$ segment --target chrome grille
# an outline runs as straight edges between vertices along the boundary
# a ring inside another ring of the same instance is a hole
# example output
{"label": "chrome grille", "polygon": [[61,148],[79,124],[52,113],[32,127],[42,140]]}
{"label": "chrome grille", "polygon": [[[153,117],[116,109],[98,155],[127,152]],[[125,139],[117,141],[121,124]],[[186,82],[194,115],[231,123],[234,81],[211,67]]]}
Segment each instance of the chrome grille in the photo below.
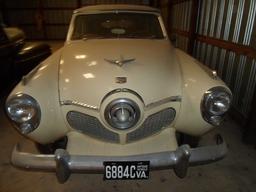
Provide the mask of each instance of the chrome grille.
{"label": "chrome grille", "polygon": [[94,137],[98,139],[110,142],[119,143],[119,135],[116,133],[110,131],[103,126],[99,120],[95,117],[91,116],[78,112],[74,111],[71,111],[67,113],[67,120],[70,126],[75,129],[89,136]]}
{"label": "chrome grille", "polygon": [[127,134],[127,141],[128,143],[131,142],[150,136],[160,131],[167,126],[171,124],[175,117],[176,112],[175,111],[175,110],[171,108],[167,108],[148,117],[144,122],[139,128],[132,132]]}

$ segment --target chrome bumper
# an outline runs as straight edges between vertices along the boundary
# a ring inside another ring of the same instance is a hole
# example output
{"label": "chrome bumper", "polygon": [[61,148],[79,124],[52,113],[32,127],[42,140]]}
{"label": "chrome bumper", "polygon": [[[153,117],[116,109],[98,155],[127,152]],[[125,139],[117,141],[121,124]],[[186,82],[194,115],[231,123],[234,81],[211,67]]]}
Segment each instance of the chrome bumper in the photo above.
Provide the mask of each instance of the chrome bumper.
{"label": "chrome bumper", "polygon": [[20,168],[31,170],[35,170],[54,171],[60,183],[64,183],[69,177],[72,172],[95,173],[102,173],[104,169],[103,161],[150,161],[150,170],[156,170],[173,168],[177,176],[181,178],[185,177],[189,166],[194,166],[199,165],[206,164],[217,161],[223,158],[227,152],[227,148],[226,144],[222,138],[219,135],[216,140],[216,145],[198,147],[196,148],[190,148],[189,145],[183,145],[179,147],[174,151],[139,155],[127,156],[92,156],[70,155],[66,150],[62,149],[57,149],[54,154],[49,155],[35,154],[21,152],[21,145],[19,144],[16,145],[13,150],[11,160],[13,165]]}

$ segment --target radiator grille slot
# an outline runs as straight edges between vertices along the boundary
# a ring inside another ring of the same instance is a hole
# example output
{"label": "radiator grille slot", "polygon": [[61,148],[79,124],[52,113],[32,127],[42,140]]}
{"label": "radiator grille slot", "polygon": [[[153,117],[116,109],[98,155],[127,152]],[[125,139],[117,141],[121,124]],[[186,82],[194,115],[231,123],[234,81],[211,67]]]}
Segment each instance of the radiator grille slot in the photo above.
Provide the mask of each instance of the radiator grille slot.
{"label": "radiator grille slot", "polygon": [[70,126],[75,129],[89,136],[94,137],[98,139],[106,141],[115,143],[119,143],[119,136],[117,133],[109,131],[110,130],[106,129],[96,117],[90,116],[79,112],[73,111],[71,111],[67,113],[67,120]]}
{"label": "radiator grille slot", "polygon": [[134,142],[134,141],[142,139],[152,135],[160,131],[167,126],[171,124],[175,117],[176,112],[175,111],[175,110],[171,108],[167,108],[148,117],[140,127],[134,131],[127,134],[127,142]]}

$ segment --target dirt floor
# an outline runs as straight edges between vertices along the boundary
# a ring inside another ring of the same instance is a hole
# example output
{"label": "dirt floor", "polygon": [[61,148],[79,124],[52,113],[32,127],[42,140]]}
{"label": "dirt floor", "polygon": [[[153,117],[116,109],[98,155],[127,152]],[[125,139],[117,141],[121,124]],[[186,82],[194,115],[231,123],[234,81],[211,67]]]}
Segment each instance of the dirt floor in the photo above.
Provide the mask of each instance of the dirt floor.
{"label": "dirt floor", "polygon": [[[183,192],[187,191],[200,192],[256,192],[256,151],[254,147],[245,145],[241,141],[241,128],[233,121],[229,119],[221,126],[214,131],[204,137],[204,140],[211,139],[216,132],[221,133],[228,144],[229,152],[226,158],[216,163],[207,165],[189,168],[188,174],[185,179],[181,179],[177,178],[172,170],[150,172],[150,180],[142,181],[103,181],[103,176],[99,174],[90,175],[86,174],[72,174],[69,180],[64,184],[58,183],[54,173],[38,172],[28,172],[14,168],[10,163],[10,157],[12,149],[17,142],[24,139],[12,128],[5,116],[3,109],[4,101],[8,91],[1,94],[0,103],[0,179],[0,192],[12,192],[16,191],[37,192],[62,192],[73,191],[77,192],[84,191],[88,192],[92,191],[107,192],[129,191],[131,192],[140,191]],[[59,47],[60,43],[51,43],[55,49]],[[33,146],[33,143],[27,144]]]}

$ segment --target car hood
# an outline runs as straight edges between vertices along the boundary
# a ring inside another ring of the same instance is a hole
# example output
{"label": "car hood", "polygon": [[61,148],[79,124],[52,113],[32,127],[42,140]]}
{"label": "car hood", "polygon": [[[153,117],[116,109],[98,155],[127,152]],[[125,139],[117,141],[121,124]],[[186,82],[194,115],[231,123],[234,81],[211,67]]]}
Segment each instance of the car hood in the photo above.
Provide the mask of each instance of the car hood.
{"label": "car hood", "polygon": [[[59,71],[59,88],[61,101],[74,101],[94,106],[100,106],[103,99],[108,93],[116,89],[124,88],[129,89],[137,93],[143,100],[146,106],[147,105],[172,96],[177,96],[181,95],[181,74],[180,67],[175,56],[174,50],[167,40],[147,40],[115,39],[98,39],[96,40],[74,41],[65,45],[61,55]],[[136,59],[119,66],[106,60],[120,60]],[[116,83],[116,77],[126,77],[126,83]]]}

